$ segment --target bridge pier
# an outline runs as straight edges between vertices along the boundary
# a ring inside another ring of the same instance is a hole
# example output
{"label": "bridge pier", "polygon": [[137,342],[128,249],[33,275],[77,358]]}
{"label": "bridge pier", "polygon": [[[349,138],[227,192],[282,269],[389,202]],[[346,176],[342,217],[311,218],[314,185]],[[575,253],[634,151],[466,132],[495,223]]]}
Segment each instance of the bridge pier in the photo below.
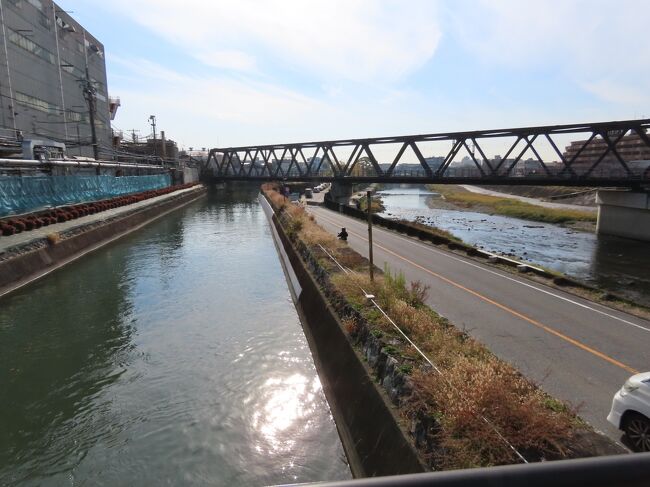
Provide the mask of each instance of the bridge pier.
{"label": "bridge pier", "polygon": [[329,198],[334,201],[340,204],[348,205],[351,197],[353,193],[353,188],[352,184],[346,183],[337,182],[333,182],[329,191]]}
{"label": "bridge pier", "polygon": [[597,233],[636,239],[650,242],[650,192],[599,190],[597,195],[598,211]]}

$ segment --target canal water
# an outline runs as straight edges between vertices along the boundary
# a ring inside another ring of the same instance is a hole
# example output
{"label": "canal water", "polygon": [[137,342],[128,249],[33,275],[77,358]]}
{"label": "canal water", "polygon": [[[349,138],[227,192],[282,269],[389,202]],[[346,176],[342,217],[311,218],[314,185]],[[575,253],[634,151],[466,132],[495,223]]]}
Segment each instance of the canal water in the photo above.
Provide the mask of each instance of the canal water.
{"label": "canal water", "polygon": [[350,478],[349,469],[271,238],[267,221],[257,202],[257,187],[230,187],[174,213],[0,300],[0,485],[108,485],[264,485]]}
{"label": "canal water", "polygon": [[379,191],[386,210],[381,215],[386,217],[420,221],[448,231],[466,242],[491,252],[507,254],[572,276],[604,289],[615,292],[633,301],[650,306],[650,245],[646,242],[601,235],[574,230],[556,225],[476,212],[431,208],[428,201],[441,196],[422,187],[397,187]]}

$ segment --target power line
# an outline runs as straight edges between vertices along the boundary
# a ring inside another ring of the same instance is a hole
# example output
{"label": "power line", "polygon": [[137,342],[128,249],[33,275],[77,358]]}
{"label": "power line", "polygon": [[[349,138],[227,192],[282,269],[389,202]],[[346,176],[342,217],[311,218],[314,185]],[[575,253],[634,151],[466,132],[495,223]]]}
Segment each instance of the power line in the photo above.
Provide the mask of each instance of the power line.
{"label": "power line", "polygon": [[[391,324],[418,353],[439,375],[447,384],[451,388],[458,392],[458,390],[438,366],[422,351],[377,303],[374,296],[366,292],[361,286],[356,285],[364,295],[372,304]],[[525,464],[529,463],[525,457],[520,453],[514,445],[507,440],[499,430],[496,425],[491,422],[483,415],[479,412],[475,411],[481,420],[488,425],[501,441]],[[331,253],[327,251],[320,243],[319,246],[338,267],[346,274],[353,274],[358,275],[358,273],[343,267],[334,257]]]}

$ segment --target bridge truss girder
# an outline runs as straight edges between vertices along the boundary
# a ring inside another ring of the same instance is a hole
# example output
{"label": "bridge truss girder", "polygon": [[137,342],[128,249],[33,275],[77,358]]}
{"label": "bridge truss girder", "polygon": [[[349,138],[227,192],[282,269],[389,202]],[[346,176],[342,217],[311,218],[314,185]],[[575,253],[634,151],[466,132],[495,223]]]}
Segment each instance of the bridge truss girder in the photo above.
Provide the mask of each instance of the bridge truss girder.
{"label": "bridge truss girder", "polygon": [[[620,121],[416,135],[223,148],[210,149],[206,168],[213,168],[210,177],[219,180],[279,180],[420,183],[471,184],[514,184],[600,186],[637,186],[650,184],[650,119]],[[428,160],[423,153],[430,144],[451,143],[447,151]],[[485,147],[496,144],[506,150],[503,157],[488,157]],[[390,145],[395,153],[380,163],[377,154]],[[408,151],[414,163],[406,164],[402,160]],[[526,173],[526,167],[532,165],[537,169]],[[569,146],[562,152],[561,147],[568,142]],[[460,154],[466,154],[460,162]]]}

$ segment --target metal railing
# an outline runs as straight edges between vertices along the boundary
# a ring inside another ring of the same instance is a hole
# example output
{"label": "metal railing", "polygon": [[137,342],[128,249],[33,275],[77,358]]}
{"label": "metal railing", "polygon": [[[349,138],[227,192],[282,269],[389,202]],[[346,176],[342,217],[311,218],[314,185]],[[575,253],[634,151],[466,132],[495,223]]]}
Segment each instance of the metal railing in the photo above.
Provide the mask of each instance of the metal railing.
{"label": "metal railing", "polygon": [[439,487],[581,487],[648,487],[650,483],[650,453],[635,454],[577,459],[472,469],[362,479],[301,485],[317,485],[321,487],[422,487],[426,486]]}

